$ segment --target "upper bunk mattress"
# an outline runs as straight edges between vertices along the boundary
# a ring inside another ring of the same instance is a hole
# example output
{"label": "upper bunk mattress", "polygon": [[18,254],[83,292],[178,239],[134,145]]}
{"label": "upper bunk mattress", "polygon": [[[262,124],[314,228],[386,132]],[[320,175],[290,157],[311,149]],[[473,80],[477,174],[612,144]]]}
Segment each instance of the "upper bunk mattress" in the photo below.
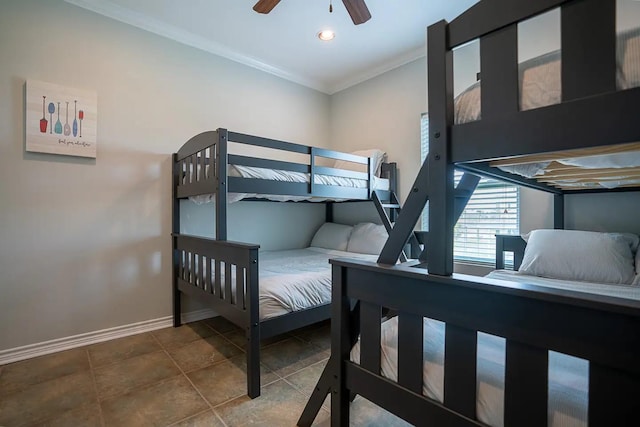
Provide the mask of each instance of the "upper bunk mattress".
{"label": "upper bunk mattress", "polygon": [[[267,180],[285,182],[310,183],[310,174],[306,173],[281,170],[235,165],[229,165],[228,172],[228,177],[236,177]],[[237,193],[229,192],[227,199],[229,204],[247,198],[262,198],[275,201],[309,201],[320,202],[334,199],[301,196],[281,195],[274,195],[250,193]],[[368,182],[366,179],[361,179],[315,174],[314,179],[315,184],[355,188],[367,188]],[[372,190],[388,191],[390,187],[389,179],[372,176]],[[215,199],[215,196],[211,194],[196,196],[189,198],[193,201],[200,204],[209,202]]]}
{"label": "upper bunk mattress", "polygon": [[[555,51],[520,63],[519,65],[520,97],[520,111],[538,108],[561,103],[561,51]],[[619,90],[627,89],[640,86],[640,28],[624,32],[618,35],[617,54],[617,86]],[[455,100],[454,115],[455,124],[461,124],[481,119],[481,82],[477,82],[461,93]]]}

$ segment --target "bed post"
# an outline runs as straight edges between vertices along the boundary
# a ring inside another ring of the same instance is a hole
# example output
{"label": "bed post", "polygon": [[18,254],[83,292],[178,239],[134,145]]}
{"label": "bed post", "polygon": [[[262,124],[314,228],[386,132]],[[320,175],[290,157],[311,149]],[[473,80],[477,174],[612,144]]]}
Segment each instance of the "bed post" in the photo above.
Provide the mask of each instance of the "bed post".
{"label": "bed post", "polygon": [[330,202],[326,202],[325,207],[325,222],[333,222],[334,218],[334,202],[328,201]]}
{"label": "bed post", "polygon": [[216,174],[217,182],[215,200],[215,206],[216,240],[227,240],[227,166],[228,162],[227,155],[228,130],[221,128],[217,130],[218,141],[215,145],[216,167]]}
{"label": "bed post", "polygon": [[180,231],[180,201],[177,196],[177,187],[179,183],[181,175],[181,169],[176,152],[172,155],[173,165],[173,177],[172,200],[172,242],[173,254],[172,277],[172,286],[173,290],[172,294],[173,310],[173,326],[178,328],[181,324],[181,295],[178,287],[177,276],[179,268],[179,252],[177,249],[177,235]]}
{"label": "bed post", "polygon": [[350,394],[346,386],[345,369],[344,363],[349,360],[351,346],[349,321],[351,308],[349,300],[346,296],[345,283],[344,279],[345,267],[332,264],[332,271],[331,334],[331,357],[328,363],[332,363],[333,381],[331,397],[331,426],[349,426],[349,416]]}
{"label": "bed post", "polygon": [[564,194],[554,194],[553,205],[553,213],[554,229],[564,229]]}
{"label": "bed post", "polygon": [[449,129],[453,122],[453,54],[447,47],[447,22],[442,20],[428,27],[427,45],[428,65],[428,106],[430,126],[429,139],[429,153],[427,157],[429,197],[429,248],[427,255],[429,273],[446,276],[453,274],[454,182],[453,178],[454,170],[453,165],[450,161]]}
{"label": "bed post", "polygon": [[256,250],[250,252],[250,266],[247,272],[247,280],[246,301],[249,321],[246,327],[246,342],[247,384],[248,396],[253,399],[260,395],[260,346],[259,307],[258,262],[258,251]]}

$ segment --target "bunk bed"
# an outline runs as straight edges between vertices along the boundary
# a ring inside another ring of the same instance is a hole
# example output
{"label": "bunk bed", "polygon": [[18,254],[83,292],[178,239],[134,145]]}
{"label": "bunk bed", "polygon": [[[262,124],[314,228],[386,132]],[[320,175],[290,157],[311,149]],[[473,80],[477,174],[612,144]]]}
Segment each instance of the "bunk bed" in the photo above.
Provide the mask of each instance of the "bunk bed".
{"label": "bunk bed", "polygon": [[[617,85],[616,48],[616,2],[605,0],[482,0],[450,23],[441,21],[429,27],[427,37],[430,151],[377,262],[333,260],[331,357],[299,421],[300,426],[310,426],[327,393],[331,391],[331,425],[349,426],[350,400],[358,394],[415,425],[450,426],[504,425],[509,426],[573,425],[608,426],[637,425],[640,376],[640,292],[628,284],[623,292],[591,292],[585,288],[540,284],[517,274],[485,278],[453,274],[453,230],[463,204],[458,201],[464,195],[454,185],[454,167],[554,194],[554,227],[564,229],[564,194],[613,191],[640,191],[640,185],[635,181],[640,163],[631,164],[623,176],[610,169],[596,179],[588,171],[576,179],[578,165],[559,164],[573,168],[571,178],[547,181],[535,179],[550,173],[520,174],[509,166],[546,163],[545,168],[562,159],[637,152],[640,139],[640,87]],[[517,23],[557,7],[561,7],[561,102],[530,109],[520,108],[517,44]],[[471,121],[455,119],[452,49],[479,38],[481,49],[481,93],[477,94],[483,112]],[[578,420],[558,414],[554,391],[557,378],[551,374],[559,355],[575,358],[569,365],[581,369],[588,379],[581,383],[581,401],[587,416]],[[425,250],[416,261],[396,265],[397,258],[412,232],[427,201],[429,205],[429,232],[423,235]],[[487,399],[487,385],[484,356],[495,349],[495,339],[501,340],[504,351],[502,397]],[[431,343],[425,336],[440,337],[441,388],[435,390],[423,376],[426,365],[435,365],[426,349]],[[527,245],[518,235],[497,240],[497,267],[504,267],[503,252],[513,252],[517,270]],[[621,176],[617,185],[602,184],[610,176]],[[578,178],[590,185],[571,185]],[[482,409],[497,412],[497,418]]]}
{"label": "bunk bed", "polygon": [[[329,292],[325,302],[321,297],[323,290],[317,288],[307,293],[316,295],[314,304],[261,308],[260,301],[264,299],[258,277],[261,270],[271,284],[279,280],[294,284],[305,268],[317,275],[305,283],[324,283],[323,273],[330,280],[328,258],[347,254],[346,245],[326,248],[342,250],[340,252],[309,249],[268,254],[264,269],[259,260],[259,245],[228,241],[227,236],[227,211],[229,203],[241,200],[261,200],[326,202],[326,222],[332,222],[332,203],[340,201],[390,200],[396,186],[396,163],[386,163],[378,149],[350,154],[218,129],[199,134],[188,140],[173,157],[173,311],[175,328],[181,325],[181,294],[205,301],[215,312],[245,330],[247,339],[246,353],[248,395],[253,398],[260,395],[260,340],[330,318]],[[180,234],[180,201],[188,198],[197,203],[213,202],[215,208],[215,238]],[[230,146],[234,151],[260,153],[264,158],[230,153]],[[297,272],[291,262],[293,256],[304,264]],[[277,265],[289,261],[290,271],[285,271]]]}

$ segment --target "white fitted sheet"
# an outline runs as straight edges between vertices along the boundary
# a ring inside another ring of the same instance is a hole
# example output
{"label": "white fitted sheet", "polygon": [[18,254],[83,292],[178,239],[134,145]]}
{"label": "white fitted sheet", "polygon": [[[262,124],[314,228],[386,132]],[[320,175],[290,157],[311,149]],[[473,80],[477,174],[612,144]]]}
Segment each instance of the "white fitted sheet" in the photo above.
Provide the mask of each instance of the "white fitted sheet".
{"label": "white fitted sheet", "polygon": [[[263,168],[234,165],[229,165],[228,176],[278,181],[285,182],[310,183],[310,175],[305,173]],[[262,198],[275,201],[310,201],[321,202],[329,200],[340,200],[335,199],[285,195],[272,195],[249,193],[228,193],[228,202],[232,203],[247,198]],[[364,179],[359,179],[316,174],[314,177],[314,183],[324,185],[331,185],[343,187],[358,188],[366,188],[368,181]],[[380,178],[373,175],[372,184],[373,190],[389,190],[389,180],[385,178]],[[215,195],[209,194],[191,197],[190,199],[198,204],[203,204],[215,200]]]}
{"label": "white fitted sheet", "polygon": [[[588,388],[588,361],[571,356],[549,351],[549,402],[548,425],[555,427],[570,427],[587,426]],[[476,414],[479,420],[492,426],[503,426],[505,339],[483,333],[478,333],[477,376],[477,391]],[[425,318],[424,323],[423,370],[423,394],[439,402],[443,402],[444,366],[444,348],[445,326],[443,322]],[[571,282],[525,275],[514,271],[496,270],[485,277],[538,285],[554,288],[623,298],[640,300],[640,286],[603,284],[584,282]],[[392,318],[381,325],[381,369],[382,375],[397,382],[397,318]],[[359,340],[351,351],[351,360],[359,364],[360,358],[360,345]]]}
{"label": "white fitted sheet", "polygon": [[260,315],[261,320],[267,319],[327,303],[331,301],[331,267],[328,260],[332,258],[353,258],[373,261],[377,260],[377,255],[369,255],[312,247],[308,248],[282,251],[261,251],[259,257],[259,293]]}
{"label": "white fitted sheet", "polygon": [[547,278],[522,274],[516,271],[506,270],[496,270],[485,276],[487,278],[531,284],[557,289],[567,290],[614,297],[627,299],[640,300],[640,286],[624,284],[605,284],[589,282],[571,281]]}

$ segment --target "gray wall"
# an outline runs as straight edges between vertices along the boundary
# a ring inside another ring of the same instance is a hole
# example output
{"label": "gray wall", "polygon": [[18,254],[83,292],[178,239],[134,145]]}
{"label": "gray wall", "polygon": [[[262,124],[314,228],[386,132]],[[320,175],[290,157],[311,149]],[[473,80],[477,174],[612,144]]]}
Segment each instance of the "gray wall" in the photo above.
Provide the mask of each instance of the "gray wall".
{"label": "gray wall", "polygon": [[[283,203],[259,201],[241,201],[228,205],[228,239],[234,241],[260,244],[260,250],[276,250],[300,248],[308,247],[315,232],[325,222],[325,205],[321,203]],[[181,204],[181,233],[210,237],[215,237],[215,207],[214,203],[198,205],[189,200],[183,200]]]}
{"label": "gray wall", "polygon": [[[86,11],[59,0],[2,1],[0,5],[0,271],[0,350],[168,316],[171,312],[171,154],[194,134],[219,127],[317,146],[329,145],[329,100],[328,96],[245,66],[199,51]],[[98,92],[98,156],[96,160],[30,153],[24,151],[24,83],[30,78]],[[296,236],[285,221],[271,222],[272,206],[252,204],[253,218],[265,218],[268,228],[258,226],[261,240],[267,234],[278,235],[275,245],[287,245],[281,236],[293,236],[292,246],[311,238],[308,231]],[[308,214],[310,227],[316,226],[323,207],[303,207],[295,220],[298,227]],[[230,220],[244,223],[248,208],[239,207]],[[245,229],[233,232],[237,237],[251,241],[256,235]]]}
{"label": "gray wall", "polygon": [[389,161],[396,161],[400,172],[399,181],[399,197],[404,200],[420,167],[420,114],[426,111],[426,88],[425,59],[422,58],[333,95],[331,99],[331,116],[330,123],[332,147],[339,150],[352,151],[369,148],[379,148],[387,151]]}

